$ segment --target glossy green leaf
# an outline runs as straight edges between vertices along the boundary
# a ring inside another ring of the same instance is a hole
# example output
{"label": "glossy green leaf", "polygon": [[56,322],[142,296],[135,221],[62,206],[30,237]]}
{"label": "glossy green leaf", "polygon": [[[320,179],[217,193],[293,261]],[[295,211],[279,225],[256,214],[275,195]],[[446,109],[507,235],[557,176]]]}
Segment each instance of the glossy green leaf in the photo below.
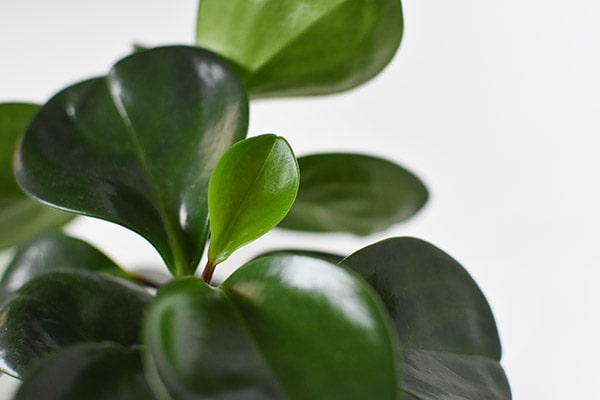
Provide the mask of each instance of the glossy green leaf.
{"label": "glossy green leaf", "polygon": [[97,272],[80,270],[61,270],[40,275],[27,283],[9,297],[0,310],[0,370],[13,376],[19,377],[35,362],[46,354],[79,342],[94,342],[111,341],[127,345],[139,344],[139,331],[143,312],[151,297],[145,290],[122,279]]}
{"label": "glossy green leaf", "polygon": [[128,349],[114,343],[87,343],[74,346],[51,355],[27,374],[16,395],[15,400],[131,400],[135,399],[151,400],[155,398],[145,378],[142,368],[139,349]]}
{"label": "glossy green leaf", "polygon": [[207,192],[210,175],[218,159],[231,144],[245,137],[248,120],[248,107],[245,92],[226,64],[212,53],[192,47],[174,46],[138,52],[118,62],[106,77],[93,79],[76,84],[59,93],[44,106],[27,131],[20,147],[16,172],[20,184],[33,196],[61,208],[115,222],[142,234],[158,249],[172,273],[176,275],[193,274],[203,252],[208,230]]}
{"label": "glossy green leaf", "polygon": [[268,134],[247,139],[232,146],[223,156],[215,168],[209,187],[209,203],[211,238],[208,254],[209,260],[213,265],[224,261],[233,251],[263,235],[277,225],[292,206],[298,190],[299,180],[298,164],[291,148],[285,139],[272,134]]}
{"label": "glossy green leaf", "polygon": [[422,400],[453,400],[466,399],[505,400],[510,399],[510,389],[500,363],[501,348],[495,322],[488,303],[481,291],[465,269],[447,254],[429,243],[413,238],[391,238],[369,246],[347,257],[342,263],[357,272],[369,282],[383,300],[395,326],[398,337],[406,352],[403,362],[403,390]]}
{"label": "glossy green leaf", "polygon": [[379,158],[356,154],[318,154],[298,158],[301,175],[300,186],[296,201],[284,220],[278,225],[283,228],[307,231],[348,232],[359,235],[365,235],[385,229],[394,224],[405,220],[416,213],[424,204],[428,197],[427,189],[417,177],[400,166]]}
{"label": "glossy green leaf", "polygon": [[197,25],[197,44],[221,54],[237,64],[240,75],[252,97],[268,97],[325,94],[343,91],[364,83],[380,72],[389,62],[399,46],[403,31],[402,9],[400,0],[298,0],[292,1],[270,0],[200,0]]}
{"label": "glossy green leaf", "polygon": [[13,172],[13,154],[19,139],[35,115],[39,110],[41,106],[25,103],[2,103],[0,107],[0,249],[16,245],[30,239],[39,234],[56,229],[72,219],[73,215],[52,209],[32,200],[26,196],[16,183]]}
{"label": "glossy green leaf", "polygon": [[125,278],[133,279],[132,275],[119,267],[114,262],[101,252],[86,242],[58,233],[52,233],[37,238],[19,247],[0,280],[0,302],[4,301],[8,295],[17,290],[31,279],[44,273],[58,269],[82,269],[102,272]]}
{"label": "glossy green leaf", "polygon": [[298,256],[273,256],[254,260],[236,271],[218,288],[212,288],[200,281],[191,278],[174,282],[160,289],[148,312],[145,327],[145,339],[149,350],[147,363],[152,376],[159,376],[161,389],[175,399],[219,398],[253,400],[280,399],[336,399],[355,400],[374,399],[397,399],[397,344],[380,300],[364,282],[352,273],[322,260]]}

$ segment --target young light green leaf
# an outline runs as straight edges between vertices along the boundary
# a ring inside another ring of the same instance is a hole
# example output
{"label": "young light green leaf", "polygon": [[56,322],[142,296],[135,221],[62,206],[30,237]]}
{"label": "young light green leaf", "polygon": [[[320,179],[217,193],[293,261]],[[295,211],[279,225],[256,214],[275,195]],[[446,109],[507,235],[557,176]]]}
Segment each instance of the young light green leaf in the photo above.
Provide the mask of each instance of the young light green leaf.
{"label": "young light green leaf", "polygon": [[14,151],[20,138],[40,108],[38,105],[25,103],[2,103],[0,107],[0,249],[19,244],[33,238],[38,235],[55,229],[63,225],[72,219],[74,215],[53,209],[36,202],[25,195],[15,181],[12,164]]}
{"label": "young light green leaf", "polygon": [[210,218],[211,238],[208,252],[209,264],[213,266],[227,259],[232,252],[245,244],[258,238],[278,224],[292,206],[298,190],[299,176],[297,161],[290,146],[284,138],[271,134],[266,134],[241,141],[230,148],[219,161],[210,180],[208,202]]}
{"label": "young light green leaf", "polygon": [[173,275],[189,275],[194,273],[203,252],[208,232],[207,191],[211,172],[219,158],[231,144],[245,137],[248,123],[248,106],[245,91],[226,63],[216,55],[205,50],[184,46],[169,46],[138,52],[119,61],[107,76],[82,82],[68,88],[55,96],[43,107],[26,132],[17,155],[18,165],[16,174],[20,184],[27,192],[43,201],[74,212],[108,220],[132,229],[146,238],[158,249]]}
{"label": "young light green leaf", "polygon": [[268,400],[295,399],[394,400],[400,398],[397,393],[399,349],[383,305],[371,288],[355,274],[327,261],[302,256],[276,255],[254,260],[237,270],[217,288],[212,288],[197,279],[187,278],[177,280],[162,287],[147,311],[144,327],[144,343],[147,347],[146,370],[157,392],[168,392],[171,398],[179,400],[208,399],[253,399]]}
{"label": "young light green leaf", "polygon": [[425,203],[428,197],[427,189],[418,177],[395,163],[380,158],[359,154],[330,153],[305,156],[298,159],[301,175],[301,180],[297,198],[293,206],[279,226],[283,228],[307,231],[338,232],[347,232],[359,235],[365,235],[385,229],[414,215]]}
{"label": "young light green leaf", "polygon": [[379,73],[389,62],[399,46],[403,31],[402,9],[400,0],[296,0],[292,1],[272,0],[201,0],[197,19],[197,44],[224,56],[238,66],[238,72],[252,97],[269,97],[325,94],[343,91],[364,83]]}

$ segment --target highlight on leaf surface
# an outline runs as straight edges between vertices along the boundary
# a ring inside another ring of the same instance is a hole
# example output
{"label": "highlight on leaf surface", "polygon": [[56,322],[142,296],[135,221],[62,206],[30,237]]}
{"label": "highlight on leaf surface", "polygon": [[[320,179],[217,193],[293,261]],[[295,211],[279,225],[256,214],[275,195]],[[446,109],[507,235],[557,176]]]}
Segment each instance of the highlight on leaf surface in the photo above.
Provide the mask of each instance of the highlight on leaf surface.
{"label": "highlight on leaf surface", "polygon": [[247,243],[256,239],[277,225],[292,206],[298,190],[299,182],[299,171],[296,159],[289,143],[283,138],[270,133],[241,141],[231,147],[219,161],[210,180],[208,202],[210,218],[211,240],[208,252],[209,263],[213,266],[227,259],[232,252]]}
{"label": "highlight on leaf surface", "polygon": [[162,287],[148,308],[144,324],[145,368],[155,391],[169,394],[164,397],[180,400],[205,399],[252,399],[271,400],[292,399],[397,400],[400,349],[381,301],[365,281],[352,272],[324,260],[294,255],[274,255],[253,260],[237,270],[218,287],[213,288],[194,278],[178,279]]}

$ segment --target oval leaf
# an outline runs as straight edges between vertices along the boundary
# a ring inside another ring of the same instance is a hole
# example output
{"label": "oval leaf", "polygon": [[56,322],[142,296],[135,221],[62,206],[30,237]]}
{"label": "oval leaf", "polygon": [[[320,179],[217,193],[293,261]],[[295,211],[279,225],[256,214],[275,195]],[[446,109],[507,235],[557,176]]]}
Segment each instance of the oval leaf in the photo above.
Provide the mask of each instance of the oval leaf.
{"label": "oval leaf", "polygon": [[56,229],[72,219],[73,215],[52,209],[32,200],[23,193],[16,183],[13,172],[13,155],[19,139],[40,108],[38,105],[25,103],[2,103],[0,107],[0,249],[16,245],[31,239],[40,234]]}
{"label": "oval leaf", "polygon": [[74,346],[47,357],[30,372],[28,372],[16,395],[15,400],[120,400],[142,399],[147,400],[155,399],[145,378],[142,368],[139,349],[128,349],[114,343],[87,343]]}
{"label": "oval leaf", "polygon": [[131,274],[122,269],[104,254],[86,242],[58,233],[54,233],[39,237],[19,247],[14,257],[5,271],[0,282],[0,303],[11,293],[17,290],[31,279],[42,274],[58,269],[79,269],[92,270],[126,278],[132,278]]}
{"label": "oval leaf", "polygon": [[15,292],[3,305],[0,311],[0,370],[15,377],[20,377],[32,363],[47,354],[70,345],[81,342],[91,342],[112,341],[126,345],[139,344],[139,332],[141,319],[146,305],[151,297],[145,290],[122,279],[91,271],[62,270],[44,274],[35,278]]}
{"label": "oval leaf", "polygon": [[201,0],[199,8],[197,26],[197,44],[221,54],[237,64],[240,75],[252,97],[268,97],[325,94],[343,91],[364,83],[380,72],[392,58],[399,46],[403,31],[403,18],[400,0],[300,0],[292,1],[270,0]]}
{"label": "oval leaf", "polygon": [[403,390],[423,400],[472,399],[510,400],[510,388],[499,362],[501,355],[501,347],[495,322],[488,303],[481,291],[465,269],[447,254],[429,243],[413,238],[390,238],[362,249],[343,260],[342,264],[356,271],[368,281],[383,300],[395,326],[398,337],[406,352],[403,362]]}
{"label": "oval leaf", "polygon": [[288,143],[282,138],[271,134],[267,134],[245,140],[234,145],[226,152],[218,163],[210,180],[209,193],[209,202],[211,237],[208,253],[210,264],[215,265],[225,260],[233,251],[263,235],[278,224],[292,206],[298,190],[299,176],[297,161]]}
{"label": "oval leaf", "polygon": [[236,271],[218,288],[212,288],[200,281],[192,279],[174,282],[160,289],[148,312],[145,327],[145,339],[149,350],[147,364],[153,376],[160,376],[162,389],[178,400],[205,398],[250,399],[397,399],[397,346],[380,300],[361,279],[331,263],[321,260],[298,256],[271,256],[253,261]]}
{"label": "oval leaf", "polygon": [[24,189],[37,198],[61,208],[115,222],[140,233],[158,249],[172,273],[176,275],[193,274],[203,251],[208,230],[207,192],[210,175],[219,157],[232,143],[245,137],[248,120],[248,106],[244,90],[221,59],[211,53],[197,48],[174,46],[138,52],[118,62],[106,77],[89,80],[75,85],[58,94],[45,105],[26,132],[18,153],[17,178]]}
{"label": "oval leaf", "polygon": [[379,158],[356,154],[318,154],[298,158],[301,177],[297,199],[290,211],[279,226],[283,228],[307,231],[347,232],[359,235],[365,235],[385,229],[414,215],[425,203],[428,197],[427,189],[419,179],[407,170],[393,163]]}

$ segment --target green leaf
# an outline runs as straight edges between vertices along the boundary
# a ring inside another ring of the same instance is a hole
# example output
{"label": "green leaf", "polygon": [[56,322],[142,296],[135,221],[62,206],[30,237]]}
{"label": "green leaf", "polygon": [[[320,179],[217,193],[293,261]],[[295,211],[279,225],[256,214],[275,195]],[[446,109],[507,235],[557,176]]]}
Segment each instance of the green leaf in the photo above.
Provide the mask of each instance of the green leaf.
{"label": "green leaf", "polygon": [[145,378],[142,368],[139,349],[129,349],[113,343],[87,343],[74,346],[53,354],[46,358],[31,371],[27,373],[24,381],[19,388],[15,400],[120,400],[142,399],[147,400],[155,399]]}
{"label": "green leaf", "polygon": [[193,274],[202,255],[208,231],[207,191],[210,175],[218,159],[231,144],[245,137],[248,121],[248,106],[245,92],[226,64],[214,54],[193,47],[173,46],[138,52],[118,62],[106,77],[88,80],[68,88],[57,95],[44,106],[27,131],[18,152],[17,177],[20,183],[30,194],[58,207],[118,223],[144,235],[158,250],[174,275]]}
{"label": "green leaf", "polygon": [[244,140],[234,145],[226,152],[218,163],[211,178],[209,188],[209,203],[211,238],[208,254],[210,264],[215,265],[227,259],[233,251],[263,235],[277,225],[292,206],[298,190],[299,180],[298,164],[291,148],[285,139],[271,134],[267,134]]}
{"label": "green leaf", "polygon": [[402,9],[400,0],[298,0],[292,1],[270,0],[201,0],[199,8],[197,26],[197,44],[221,54],[237,65],[243,81],[252,97],[269,97],[326,94],[343,91],[364,83],[379,73],[393,57],[400,43],[403,31]]}
{"label": "green leaf", "polygon": [[512,398],[509,385],[503,370],[499,363],[491,359],[477,356],[467,356],[441,352],[419,351],[409,351],[404,354],[403,361],[403,385],[405,389],[411,391],[418,400],[508,400]]}
{"label": "green leaf", "polygon": [[144,310],[151,297],[144,289],[119,278],[96,272],[80,270],[61,270],[41,275],[30,281],[14,293],[4,302],[0,311],[0,370],[12,376],[19,377],[36,361],[47,354],[75,343],[113,341],[127,346],[138,344],[141,320]]}
{"label": "green leaf", "polygon": [[17,185],[13,172],[13,154],[18,141],[35,115],[40,109],[39,105],[24,103],[1,103],[0,108],[0,249],[10,247],[26,241],[40,234],[56,229],[72,219],[74,215],[51,209],[28,198]]}
{"label": "green leaf", "polygon": [[395,326],[398,337],[406,352],[403,363],[403,389],[421,400],[450,400],[469,399],[510,400],[510,388],[500,364],[501,348],[496,326],[490,307],[481,291],[465,269],[448,255],[431,244],[415,238],[390,238],[367,247],[344,259],[341,263],[357,272],[367,280],[383,300]]}
{"label": "green leaf", "polygon": [[52,233],[37,238],[19,247],[14,257],[5,271],[0,282],[0,303],[10,294],[17,290],[30,280],[37,276],[58,269],[82,269],[102,272],[125,278],[132,279],[132,275],[118,266],[104,254],[86,242],[58,233]]}
{"label": "green leaf", "polygon": [[145,342],[149,349],[147,365],[152,377],[160,376],[160,388],[179,400],[203,398],[253,399],[334,399],[363,400],[369,398],[384,400],[397,398],[397,369],[398,349],[385,312],[378,298],[364,282],[352,273],[326,261],[300,256],[271,256],[252,261],[236,271],[218,288],[212,288],[200,281],[191,278],[174,282],[160,289],[148,312],[145,327]]}
{"label": "green leaf", "polygon": [[419,179],[407,170],[393,163],[379,158],[356,154],[318,154],[298,158],[301,177],[298,195],[293,207],[279,226],[283,228],[307,231],[347,232],[359,235],[365,235],[385,229],[414,215],[425,203],[428,197],[427,189]]}

